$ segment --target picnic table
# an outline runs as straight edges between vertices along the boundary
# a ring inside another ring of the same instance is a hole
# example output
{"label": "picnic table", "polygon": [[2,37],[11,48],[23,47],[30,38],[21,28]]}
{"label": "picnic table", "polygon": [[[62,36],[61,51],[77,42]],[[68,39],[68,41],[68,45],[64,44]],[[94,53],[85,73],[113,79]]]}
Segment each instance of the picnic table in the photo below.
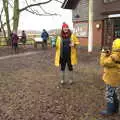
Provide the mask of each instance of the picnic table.
{"label": "picnic table", "polygon": [[37,44],[41,44],[42,46],[43,42],[42,38],[38,37],[37,37],[35,38],[34,39],[34,47],[37,48]]}

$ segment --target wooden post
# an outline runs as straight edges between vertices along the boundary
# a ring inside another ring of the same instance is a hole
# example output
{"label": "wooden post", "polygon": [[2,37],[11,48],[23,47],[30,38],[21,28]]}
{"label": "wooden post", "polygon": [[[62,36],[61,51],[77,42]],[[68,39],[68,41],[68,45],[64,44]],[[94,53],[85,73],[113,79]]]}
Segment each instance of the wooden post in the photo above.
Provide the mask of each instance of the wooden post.
{"label": "wooden post", "polygon": [[88,39],[88,52],[92,52],[93,48],[93,0],[89,0],[89,20],[88,24],[89,22],[89,26]]}

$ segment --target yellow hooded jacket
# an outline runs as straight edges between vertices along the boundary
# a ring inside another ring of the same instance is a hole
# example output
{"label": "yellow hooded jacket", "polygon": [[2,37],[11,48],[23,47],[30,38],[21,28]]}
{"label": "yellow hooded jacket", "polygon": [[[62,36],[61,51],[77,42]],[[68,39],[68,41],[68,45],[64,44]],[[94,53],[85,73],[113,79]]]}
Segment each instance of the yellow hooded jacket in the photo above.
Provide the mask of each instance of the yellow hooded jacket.
{"label": "yellow hooded jacket", "polygon": [[[79,45],[79,41],[75,35],[73,33],[71,36],[71,42],[74,43],[75,47],[71,47],[71,64],[73,65],[77,64],[77,50],[76,45]],[[58,36],[56,42],[56,49],[55,62],[55,66],[59,66],[60,65],[60,61],[59,63],[60,59],[60,55],[61,41],[62,41],[60,36]]]}
{"label": "yellow hooded jacket", "polygon": [[112,47],[112,51],[110,55],[108,56],[107,57],[106,53],[101,53],[100,59],[100,63],[104,68],[104,70],[103,79],[105,83],[110,85],[114,87],[119,86],[120,84],[120,39],[115,39],[117,40],[114,40]]}

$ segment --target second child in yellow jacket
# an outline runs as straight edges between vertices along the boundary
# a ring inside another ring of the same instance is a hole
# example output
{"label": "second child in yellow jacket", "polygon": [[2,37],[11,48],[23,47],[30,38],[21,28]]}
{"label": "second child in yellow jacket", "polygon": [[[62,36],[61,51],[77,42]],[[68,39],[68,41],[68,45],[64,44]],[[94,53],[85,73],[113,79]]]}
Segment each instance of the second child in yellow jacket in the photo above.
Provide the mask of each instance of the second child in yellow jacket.
{"label": "second child in yellow jacket", "polygon": [[101,66],[105,67],[104,68],[103,79],[106,85],[106,97],[107,105],[107,109],[101,112],[101,114],[106,115],[110,115],[114,113],[117,113],[119,108],[119,102],[117,94],[117,90],[120,85],[120,39],[116,39],[113,41],[112,50],[111,52],[106,52],[103,50],[100,57],[100,62]]}

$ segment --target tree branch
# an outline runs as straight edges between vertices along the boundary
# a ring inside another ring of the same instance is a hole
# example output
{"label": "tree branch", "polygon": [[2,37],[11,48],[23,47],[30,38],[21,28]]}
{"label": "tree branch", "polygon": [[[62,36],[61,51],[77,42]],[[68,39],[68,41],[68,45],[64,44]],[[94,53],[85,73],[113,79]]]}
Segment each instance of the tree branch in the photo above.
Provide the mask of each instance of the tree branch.
{"label": "tree branch", "polygon": [[40,6],[41,10],[46,14],[51,15],[60,15],[56,13],[54,13],[52,14],[46,11],[45,12],[45,8],[44,10],[42,6]]}
{"label": "tree branch", "polygon": [[9,4],[12,9],[14,5],[12,3],[11,4],[9,0],[8,3]]}
{"label": "tree branch", "polygon": [[53,0],[59,2],[60,3],[64,3],[58,0]]}
{"label": "tree branch", "polygon": [[34,4],[27,5],[27,6],[19,10],[19,12],[21,12],[29,8],[34,6],[38,6],[44,4],[46,4],[52,1],[53,0],[49,0],[45,2],[42,2]]}
{"label": "tree branch", "polygon": [[48,16],[59,15],[55,13],[56,14],[41,14],[32,10],[33,11],[31,11],[27,9],[25,10],[33,14],[41,16]]}
{"label": "tree branch", "polygon": [[[60,15],[56,13],[50,13],[46,11],[39,5],[40,9],[45,13],[43,14],[42,14],[37,10],[31,8],[31,7],[26,10],[27,11],[33,14],[41,16],[47,16]],[[28,7],[29,5],[28,3],[27,0],[25,0],[25,1],[27,5]]]}

